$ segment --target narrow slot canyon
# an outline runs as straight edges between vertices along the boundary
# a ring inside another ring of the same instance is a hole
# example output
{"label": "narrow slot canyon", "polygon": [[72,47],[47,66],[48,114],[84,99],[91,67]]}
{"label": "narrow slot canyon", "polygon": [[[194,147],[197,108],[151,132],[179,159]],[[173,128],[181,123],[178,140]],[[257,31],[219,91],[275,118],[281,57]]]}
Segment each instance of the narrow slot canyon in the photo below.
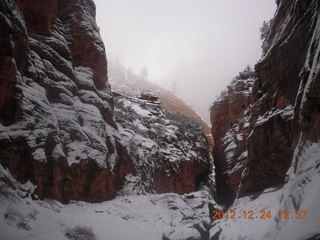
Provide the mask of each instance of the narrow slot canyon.
{"label": "narrow slot canyon", "polygon": [[[232,2],[188,1],[139,1],[59,0],[1,0],[0,6],[0,238],[6,240],[26,239],[113,240],[238,240],[242,239],[273,240],[315,240],[320,238],[320,192],[320,73],[320,16],[318,0],[277,0],[273,18],[260,26],[261,47],[262,56],[255,62],[238,69],[241,47],[243,34],[229,46],[228,31],[220,26],[225,35],[221,36],[222,42],[211,42],[218,36],[207,31],[212,24],[213,32],[220,30],[213,19],[233,16],[235,6],[240,13],[244,7]],[[227,60],[220,56],[219,48],[235,57]],[[215,63],[210,56],[191,55],[204,52],[220,59]],[[246,44],[252,45],[249,56],[255,50],[248,37]],[[137,43],[144,46],[136,53]],[[125,33],[132,34],[131,44]],[[150,40],[150,46],[140,39]],[[234,33],[239,34],[233,21]],[[191,51],[183,53],[183,46]],[[201,26],[200,19],[204,19],[206,23]],[[237,68],[235,76],[228,77]],[[250,3],[255,7],[262,3]],[[254,24],[244,28],[256,28]],[[147,30],[151,23],[155,28]],[[152,14],[153,20],[146,21]],[[168,71],[176,66],[175,72]],[[254,10],[247,10],[255,16]]]}

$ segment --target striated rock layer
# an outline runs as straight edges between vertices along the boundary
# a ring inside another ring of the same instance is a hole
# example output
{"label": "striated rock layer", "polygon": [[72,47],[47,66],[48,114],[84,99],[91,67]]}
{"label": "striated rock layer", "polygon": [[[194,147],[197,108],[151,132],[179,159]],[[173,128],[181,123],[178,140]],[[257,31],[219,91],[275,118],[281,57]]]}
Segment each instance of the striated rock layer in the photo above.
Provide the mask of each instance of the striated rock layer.
{"label": "striated rock layer", "polygon": [[[95,21],[95,6],[93,0],[59,0],[41,1],[37,0],[23,1],[6,0],[0,2],[0,64],[0,163],[11,173],[14,178],[22,183],[30,182],[36,186],[33,198],[54,198],[64,202],[71,200],[82,200],[96,202],[114,198],[117,192],[121,189],[126,193],[132,193],[133,189],[128,190],[133,185],[143,192],[154,192],[159,193],[170,192],[183,193],[193,191],[198,188],[200,180],[209,172],[209,157],[206,141],[198,130],[198,125],[189,124],[190,129],[182,129],[183,118],[170,121],[160,106],[139,105],[136,99],[129,98],[125,100],[117,96],[117,119],[120,127],[119,131],[114,113],[114,101],[107,77],[107,63],[104,46]],[[134,114],[133,109],[139,109],[143,112]],[[132,104],[132,116],[128,114]],[[142,130],[136,127],[141,122]],[[133,135],[128,138],[130,131]],[[144,115],[145,111],[151,114]]]}
{"label": "striated rock layer", "polygon": [[30,181],[37,186],[35,194],[40,198],[52,197],[62,201],[73,199],[90,201],[94,202],[113,198],[116,192],[122,185],[125,176],[133,171],[133,165],[126,149],[107,131],[106,127],[116,128],[113,113],[113,99],[107,80],[107,62],[103,43],[95,22],[95,6],[92,0],[58,1],[14,1],[1,1],[0,23],[1,31],[0,70],[1,74],[0,125],[1,164],[10,170],[11,174],[22,183]]}
{"label": "striated rock layer", "polygon": [[127,146],[130,155],[133,160],[136,173],[127,177],[127,181],[125,187],[126,192],[149,193],[160,193],[173,192],[181,194],[191,192],[199,188],[201,182],[205,180],[211,172],[210,169],[210,153],[209,155],[207,140],[202,131],[202,127],[197,123],[181,115],[172,114],[163,109],[160,104],[145,100],[129,97],[119,93],[115,93],[115,113],[116,119],[119,125],[119,138],[122,144]]}
{"label": "striated rock layer", "polygon": [[206,133],[210,131],[207,123],[203,121],[199,115],[189,106],[172,93],[138,75],[133,73],[120,64],[110,62],[109,77],[112,90],[114,94],[115,106],[115,115],[119,128],[120,136],[118,137],[127,148],[133,160],[136,172],[133,176],[128,176],[125,186],[125,192],[132,191],[142,193],[157,193],[174,192],[180,194],[198,190],[201,182],[205,182],[213,188],[211,177],[207,176],[212,173],[212,157],[208,150],[208,146],[210,146],[209,139]]}
{"label": "striated rock layer", "polygon": [[230,205],[236,196],[237,189],[240,183],[241,175],[248,155],[246,142],[248,137],[250,112],[248,109],[252,101],[252,88],[254,80],[253,77],[253,73],[249,68],[236,77],[228,87],[227,91],[223,92],[220,97],[211,108],[212,131],[215,142],[213,150],[216,180],[217,201],[220,203]]}
{"label": "striated rock layer", "polygon": [[237,195],[243,196],[261,192],[268,187],[281,186],[285,183],[286,172],[291,165],[295,148],[306,141],[314,142],[319,141],[319,116],[320,93],[319,70],[319,4],[317,0],[299,1],[279,0],[275,18],[271,20],[269,33],[264,43],[264,55],[256,67],[250,78],[241,73],[228,88],[225,94],[212,105],[211,112],[212,130],[215,141],[214,156],[216,167],[216,175],[218,200],[221,204],[230,205]]}

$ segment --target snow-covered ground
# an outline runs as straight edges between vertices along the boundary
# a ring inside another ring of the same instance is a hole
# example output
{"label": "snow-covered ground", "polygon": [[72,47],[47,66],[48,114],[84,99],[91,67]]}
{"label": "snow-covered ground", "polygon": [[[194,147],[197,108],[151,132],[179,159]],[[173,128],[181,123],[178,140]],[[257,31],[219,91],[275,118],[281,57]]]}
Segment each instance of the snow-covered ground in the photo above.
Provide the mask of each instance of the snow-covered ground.
{"label": "snow-covered ground", "polygon": [[287,182],[282,191],[280,198],[279,211],[288,211],[292,215],[298,211],[307,211],[307,216],[303,219],[296,220],[295,218],[285,219],[276,218],[265,239],[274,239],[281,240],[290,239],[295,240],[316,239],[320,239],[320,159],[320,143],[307,141],[307,142],[298,144],[293,157],[293,163],[287,173]]}
{"label": "snow-covered ground", "polygon": [[[275,189],[267,189],[258,198],[254,199],[251,197],[247,197],[241,198],[236,200],[234,204],[230,207],[229,212],[234,211],[234,219],[228,218],[219,219],[214,221],[213,227],[210,231],[211,236],[217,236],[219,240],[230,240],[237,239],[256,240],[261,239],[266,233],[271,225],[273,220],[267,217],[264,219],[260,219],[263,213],[262,211],[269,212],[270,210],[271,216],[276,216],[279,204],[279,197],[282,191]],[[253,219],[249,219],[250,215],[249,211],[252,211],[253,215],[252,216]],[[229,214],[230,217],[233,214]]]}
{"label": "snow-covered ground", "polygon": [[[320,239],[320,191],[320,144],[313,142],[298,143],[293,159],[293,163],[287,173],[287,178],[286,183],[282,189],[268,189],[255,199],[248,197],[237,199],[230,208],[229,213],[232,209],[236,214],[235,219],[223,219],[214,221],[212,229],[210,231],[211,237],[215,236],[220,240],[231,240],[236,239],[257,240],[261,239],[266,240],[293,240]],[[263,215],[261,211],[270,212],[272,218],[259,219]],[[244,217],[244,210],[248,218],[250,210],[253,212],[253,219],[246,219]],[[299,217],[304,215],[304,210],[307,215],[303,218]],[[283,212],[281,216],[279,212]],[[284,213],[288,213],[287,217]]]}
{"label": "snow-covered ground", "polygon": [[[81,240],[100,239],[117,240],[128,239],[147,240],[168,239],[172,240],[203,239],[210,225],[208,202],[218,209],[205,187],[200,191],[182,195],[170,193],[156,195],[152,194],[138,195],[120,195],[113,200],[100,203],[72,202],[64,205],[54,200],[33,201],[31,197],[34,187],[30,182],[22,185],[15,181],[6,170],[1,167],[0,206],[0,227],[1,239],[6,240],[24,239],[29,240],[46,239],[50,240],[61,239]],[[320,176],[319,171],[320,151],[319,143],[308,143],[300,144],[296,151],[293,166],[289,169],[287,182],[282,189],[273,188],[267,189],[258,197],[245,197],[236,200],[229,210],[235,212],[235,219],[223,219],[212,222],[210,233],[211,239],[228,240],[236,239],[257,240],[261,239],[288,240],[318,239],[320,226],[319,191]],[[280,219],[278,211],[290,211],[290,219]],[[302,211],[307,209],[307,216],[303,219],[296,219],[296,211]],[[270,212],[271,216],[260,220],[261,211]],[[253,219],[248,219],[249,211],[253,211]],[[247,220],[243,215],[245,210],[247,214]]]}
{"label": "snow-covered ground", "polygon": [[[93,239],[124,240],[130,239],[135,240],[154,240],[161,239],[165,236],[173,240],[185,239],[189,236],[199,240],[201,236],[197,228],[204,229],[210,221],[209,217],[208,202],[214,203],[210,198],[206,189],[197,192],[181,195],[171,193],[155,195],[142,195],[118,196],[113,200],[95,204],[84,202],[71,202],[65,205],[57,201],[53,200],[33,201],[30,194],[35,186],[29,183],[22,185],[16,182],[5,169],[1,168],[1,180],[3,180],[0,190],[0,231],[2,240],[30,239],[35,240],[49,240],[66,239],[89,240]],[[9,186],[16,186],[15,191]]]}

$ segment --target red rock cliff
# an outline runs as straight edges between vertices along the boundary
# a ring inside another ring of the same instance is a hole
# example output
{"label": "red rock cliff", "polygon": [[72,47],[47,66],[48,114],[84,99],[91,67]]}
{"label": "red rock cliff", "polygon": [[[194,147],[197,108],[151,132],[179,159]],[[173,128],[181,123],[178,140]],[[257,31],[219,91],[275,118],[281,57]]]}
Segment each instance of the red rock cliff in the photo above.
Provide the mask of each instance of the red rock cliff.
{"label": "red rock cliff", "polygon": [[23,183],[29,180],[37,186],[36,194],[39,198],[52,197],[62,201],[73,200],[100,201],[113,198],[116,192],[122,185],[125,175],[133,171],[132,163],[126,149],[108,132],[107,127],[116,128],[113,115],[113,99],[107,79],[107,63],[104,47],[95,20],[95,6],[92,0],[73,0],[67,1],[57,0],[43,1],[35,0],[29,1],[1,1],[0,24],[1,31],[0,68],[0,92],[0,146],[1,164],[8,168],[14,177]]}
{"label": "red rock cliff", "polygon": [[215,170],[216,174],[217,202],[230,204],[236,196],[237,189],[239,185],[246,158],[248,154],[246,144],[249,131],[249,124],[250,112],[248,109],[252,102],[252,90],[254,73],[250,69],[246,69],[237,76],[228,87],[226,91],[222,93],[220,97],[211,108],[212,133],[215,140],[215,144],[213,149]]}
{"label": "red rock cliff", "polygon": [[36,198],[54,198],[64,202],[71,200],[82,200],[96,202],[114,198],[117,191],[122,189],[126,192],[132,185],[141,192],[173,192],[182,193],[194,191],[209,172],[209,163],[210,157],[207,150],[207,143],[198,125],[167,113],[157,105],[142,103],[137,99],[116,97],[125,102],[124,106],[118,102],[117,116],[114,113],[114,99],[107,79],[107,63],[104,46],[95,21],[95,6],[92,0],[52,0],[44,1],[36,0],[20,1],[6,0],[0,2],[0,47],[0,163],[11,172],[14,178],[23,183],[30,181],[37,186],[36,192],[31,194]]}
{"label": "red rock cliff", "polygon": [[[239,94],[234,82],[229,86],[226,94],[219,100],[214,103],[211,109],[212,130],[216,145],[213,153],[215,158],[218,201],[227,205],[231,204],[236,195],[242,196],[259,192],[271,186],[280,186],[284,184],[286,173],[292,161],[294,148],[301,139],[315,141],[319,140],[319,100],[320,96],[319,87],[318,55],[319,45],[319,1],[305,0],[292,1],[288,0],[278,1],[278,8],[274,18],[270,23],[270,29],[264,45],[264,55],[255,67],[252,90],[249,94]],[[246,79],[239,79],[243,85],[248,84]],[[243,134],[243,138],[237,139],[238,134]],[[240,153],[244,154],[239,158]]]}

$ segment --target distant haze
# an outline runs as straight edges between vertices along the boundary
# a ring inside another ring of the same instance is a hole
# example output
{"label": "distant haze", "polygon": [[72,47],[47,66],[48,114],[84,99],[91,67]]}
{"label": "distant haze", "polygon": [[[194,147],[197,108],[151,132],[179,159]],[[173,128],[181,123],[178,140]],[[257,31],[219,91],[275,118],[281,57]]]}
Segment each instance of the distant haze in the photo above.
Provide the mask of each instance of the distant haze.
{"label": "distant haze", "polygon": [[138,74],[143,66],[147,67],[149,74],[149,80],[156,82],[160,85],[172,90],[194,108],[209,122],[209,106],[224,87],[248,64],[252,66],[258,61],[261,55],[261,45],[259,28],[264,20],[271,20],[275,11],[276,5],[274,0],[95,0],[97,8],[97,21],[105,44],[108,58],[117,59],[124,65]]}

